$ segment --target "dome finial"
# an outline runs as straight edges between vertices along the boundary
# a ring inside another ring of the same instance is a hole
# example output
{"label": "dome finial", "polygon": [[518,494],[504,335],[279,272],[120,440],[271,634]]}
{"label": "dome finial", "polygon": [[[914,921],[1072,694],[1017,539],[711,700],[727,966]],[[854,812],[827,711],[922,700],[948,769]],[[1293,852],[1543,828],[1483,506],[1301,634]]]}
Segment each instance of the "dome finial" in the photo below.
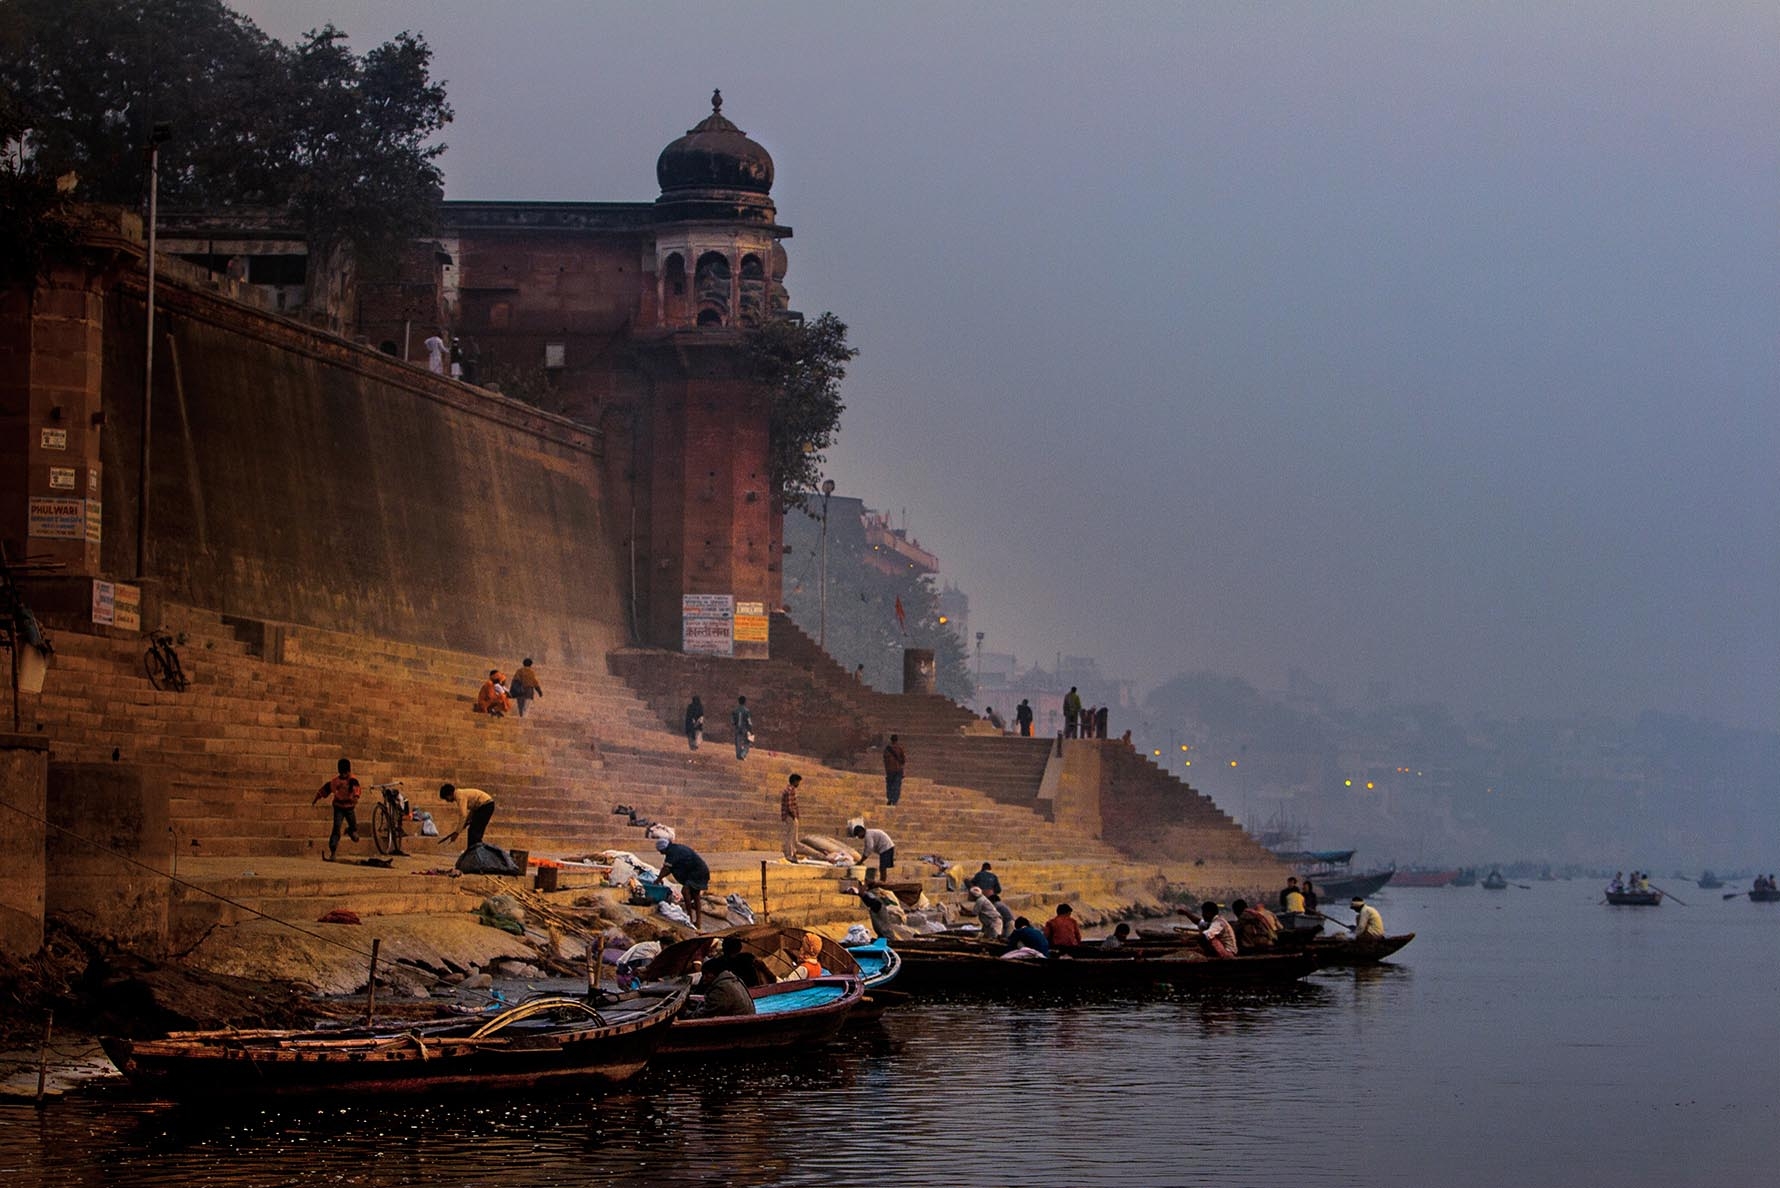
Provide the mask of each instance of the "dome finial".
{"label": "dome finial", "polygon": [[711,99],[713,110],[713,114],[720,114],[722,103],[722,98],[720,89],[714,89],[712,95]]}

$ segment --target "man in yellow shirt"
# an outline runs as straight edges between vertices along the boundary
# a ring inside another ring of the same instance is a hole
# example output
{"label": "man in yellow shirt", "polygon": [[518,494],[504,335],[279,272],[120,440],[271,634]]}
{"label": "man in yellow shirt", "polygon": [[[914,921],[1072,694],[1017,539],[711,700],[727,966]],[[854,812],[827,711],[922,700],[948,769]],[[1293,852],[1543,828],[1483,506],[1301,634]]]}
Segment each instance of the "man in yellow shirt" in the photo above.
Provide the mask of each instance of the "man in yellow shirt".
{"label": "man in yellow shirt", "polygon": [[461,815],[459,827],[440,839],[439,844],[445,846],[467,830],[466,850],[482,843],[485,831],[495,809],[495,798],[485,791],[472,788],[458,788],[448,782],[440,787],[440,798],[457,806]]}

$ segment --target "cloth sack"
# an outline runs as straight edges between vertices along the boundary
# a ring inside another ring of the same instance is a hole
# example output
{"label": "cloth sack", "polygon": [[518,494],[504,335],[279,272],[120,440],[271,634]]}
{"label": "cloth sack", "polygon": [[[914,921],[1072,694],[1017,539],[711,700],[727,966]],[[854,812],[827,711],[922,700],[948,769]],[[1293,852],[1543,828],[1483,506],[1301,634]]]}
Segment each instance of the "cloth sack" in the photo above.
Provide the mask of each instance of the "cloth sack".
{"label": "cloth sack", "polygon": [[465,874],[483,874],[516,875],[522,873],[507,851],[491,844],[484,842],[468,848],[459,856],[455,865],[458,871]]}
{"label": "cloth sack", "polygon": [[862,946],[870,944],[873,939],[872,933],[864,926],[859,924],[853,924],[849,928],[842,941],[844,947]]}
{"label": "cloth sack", "polygon": [[665,901],[657,906],[657,913],[674,922],[691,926],[691,919],[680,904],[670,901]]}
{"label": "cloth sack", "polygon": [[728,923],[734,926],[752,925],[756,923],[755,913],[738,893],[730,893],[725,900],[725,916]]}

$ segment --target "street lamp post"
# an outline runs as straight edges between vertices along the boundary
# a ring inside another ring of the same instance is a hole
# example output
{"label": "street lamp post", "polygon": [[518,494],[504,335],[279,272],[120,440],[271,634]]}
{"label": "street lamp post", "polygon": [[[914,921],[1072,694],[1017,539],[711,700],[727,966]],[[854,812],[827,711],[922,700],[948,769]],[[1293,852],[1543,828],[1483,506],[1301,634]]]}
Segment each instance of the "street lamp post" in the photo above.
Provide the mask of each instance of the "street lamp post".
{"label": "street lamp post", "polygon": [[825,651],[826,635],[826,613],[828,589],[828,530],[829,500],[837,485],[832,479],[824,479],[820,487],[822,496],[820,564],[819,573],[819,623],[818,646]]}
{"label": "street lamp post", "polygon": [[138,507],[137,562],[137,577],[147,577],[147,552],[149,531],[150,460],[156,295],[156,274],[158,183],[158,159],[160,146],[171,139],[171,126],[165,122],[152,125],[148,147],[150,186],[148,205],[146,326],[145,368],[141,425]]}
{"label": "street lamp post", "polygon": [[985,635],[981,630],[975,633],[976,659],[975,690],[979,705],[982,699],[981,683],[982,677],[982,652]]}

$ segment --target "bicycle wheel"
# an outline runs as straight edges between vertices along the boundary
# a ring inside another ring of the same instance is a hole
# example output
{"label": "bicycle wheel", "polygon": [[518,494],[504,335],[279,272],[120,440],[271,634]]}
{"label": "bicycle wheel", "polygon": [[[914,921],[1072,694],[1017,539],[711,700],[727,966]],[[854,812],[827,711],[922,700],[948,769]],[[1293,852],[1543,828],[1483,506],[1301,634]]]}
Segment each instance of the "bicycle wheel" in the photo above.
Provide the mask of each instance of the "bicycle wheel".
{"label": "bicycle wheel", "polygon": [[177,653],[172,653],[168,658],[168,679],[174,691],[183,692],[188,688],[190,682],[184,671]]}
{"label": "bicycle wheel", "polygon": [[172,681],[165,659],[158,649],[151,647],[145,655],[144,660],[146,672],[151,685],[157,690],[165,690]]}
{"label": "bicycle wheel", "polygon": [[372,836],[377,852],[386,855],[392,853],[400,847],[396,821],[388,806],[380,803],[373,807],[372,822]]}

